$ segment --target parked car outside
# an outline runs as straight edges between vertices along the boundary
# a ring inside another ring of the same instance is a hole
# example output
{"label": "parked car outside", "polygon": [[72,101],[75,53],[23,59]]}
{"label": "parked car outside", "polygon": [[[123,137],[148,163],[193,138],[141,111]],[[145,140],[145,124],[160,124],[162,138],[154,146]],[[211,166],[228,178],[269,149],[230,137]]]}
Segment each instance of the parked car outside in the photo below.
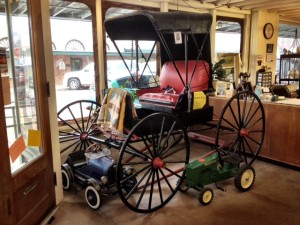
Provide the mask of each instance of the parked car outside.
{"label": "parked car outside", "polygon": [[90,63],[82,69],[83,70],[69,72],[64,74],[63,82],[63,86],[66,87],[67,87],[72,90],[77,90],[83,87],[89,87],[93,82],[95,78],[95,76],[94,63]]}
{"label": "parked car outside", "polygon": [[132,77],[136,77],[136,65],[135,61],[131,62],[129,59],[124,62],[128,65],[128,69],[122,60],[111,60],[107,62],[107,71],[108,87],[137,88],[144,88],[153,86],[157,86],[156,81],[156,61],[150,62],[145,67],[145,63],[139,63],[138,78],[138,82],[133,81]]}

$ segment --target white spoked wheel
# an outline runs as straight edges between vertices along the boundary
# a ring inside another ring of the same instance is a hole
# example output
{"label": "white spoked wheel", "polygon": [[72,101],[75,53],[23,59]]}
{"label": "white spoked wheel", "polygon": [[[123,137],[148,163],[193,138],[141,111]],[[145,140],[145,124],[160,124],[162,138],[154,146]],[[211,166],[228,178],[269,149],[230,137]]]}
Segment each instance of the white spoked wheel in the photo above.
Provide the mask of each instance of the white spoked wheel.
{"label": "white spoked wheel", "polygon": [[96,210],[100,208],[101,204],[101,196],[100,191],[97,191],[95,187],[91,185],[89,185],[85,190],[85,199],[88,204],[92,209]]}
{"label": "white spoked wheel", "polygon": [[205,205],[211,204],[209,203],[212,201],[214,194],[213,196],[213,192],[211,188],[205,187],[207,188],[203,188],[200,193],[199,196],[199,201],[202,205],[206,206]]}
{"label": "white spoked wheel", "polygon": [[255,179],[255,171],[253,167],[249,165],[245,165],[239,169],[234,179],[234,183],[237,189],[243,192],[245,192],[251,189],[254,183]]}

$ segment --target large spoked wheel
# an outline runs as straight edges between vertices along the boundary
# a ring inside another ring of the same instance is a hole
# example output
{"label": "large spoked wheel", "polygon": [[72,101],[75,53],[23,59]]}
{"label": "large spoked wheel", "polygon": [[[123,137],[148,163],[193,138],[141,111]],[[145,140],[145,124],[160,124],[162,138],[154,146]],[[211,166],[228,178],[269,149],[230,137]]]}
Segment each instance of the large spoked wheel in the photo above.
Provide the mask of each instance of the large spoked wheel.
{"label": "large spoked wheel", "polygon": [[217,126],[216,139],[216,145],[222,156],[223,155],[232,155],[239,158],[243,164],[252,164],[257,157],[261,149],[263,143],[265,131],[265,115],[263,106],[259,98],[253,92],[247,91],[243,91],[234,95],[227,103],[223,109]]}
{"label": "large spoked wheel", "polygon": [[96,123],[99,115],[100,104],[96,102],[88,100],[80,100],[71,103],[62,108],[57,114],[59,126],[59,137],[61,149],[61,153],[65,152],[70,153],[76,151],[83,150],[87,149],[94,142],[88,138],[91,136],[96,136],[100,134],[100,131],[96,129],[94,124]]}
{"label": "large spoked wheel", "polygon": [[[162,207],[168,203],[178,190],[185,176],[184,166],[189,162],[189,142],[185,127],[176,117],[170,114],[162,113],[156,113],[148,116],[135,125],[122,145],[117,166],[117,187],[119,195],[124,204],[133,211],[143,213],[152,212]],[[129,167],[133,167],[134,171],[130,176],[124,176],[124,168]],[[135,178],[135,185],[127,186],[129,180],[133,178]]]}

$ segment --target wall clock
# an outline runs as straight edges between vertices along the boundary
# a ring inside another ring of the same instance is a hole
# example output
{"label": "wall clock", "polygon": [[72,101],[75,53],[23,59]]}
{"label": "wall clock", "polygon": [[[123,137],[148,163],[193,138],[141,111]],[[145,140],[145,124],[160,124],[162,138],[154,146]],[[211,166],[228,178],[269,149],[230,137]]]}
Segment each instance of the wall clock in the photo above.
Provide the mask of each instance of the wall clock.
{"label": "wall clock", "polygon": [[270,23],[266,23],[264,26],[263,31],[264,37],[267,39],[271,39],[274,33],[274,28],[272,24]]}

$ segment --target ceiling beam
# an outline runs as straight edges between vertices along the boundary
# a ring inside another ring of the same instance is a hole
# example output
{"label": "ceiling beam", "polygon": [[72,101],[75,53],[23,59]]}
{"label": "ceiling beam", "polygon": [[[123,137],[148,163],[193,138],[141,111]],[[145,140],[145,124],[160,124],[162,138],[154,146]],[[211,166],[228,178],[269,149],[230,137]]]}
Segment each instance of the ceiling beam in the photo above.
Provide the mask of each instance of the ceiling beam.
{"label": "ceiling beam", "polygon": [[295,1],[296,0],[285,0],[287,1],[282,4],[281,5],[279,1],[278,4],[270,2],[269,3],[259,4],[249,5],[246,7],[245,8],[249,7],[253,9],[254,10],[269,9],[267,10],[274,9],[279,9],[284,7],[288,7],[290,8],[294,6],[299,5],[299,0]]}
{"label": "ceiling beam", "polygon": [[283,12],[296,10],[300,10],[300,3],[299,1],[296,3],[290,4],[286,4],[279,6],[275,7],[275,6],[270,8],[270,9],[267,10],[270,12]]}
{"label": "ceiling beam", "polygon": [[221,5],[228,5],[230,3],[241,2],[245,0],[230,0],[232,1],[226,0],[218,0],[213,3],[218,6]]}
{"label": "ceiling beam", "polygon": [[[249,0],[245,1],[245,0],[243,2],[231,3],[227,4],[230,6],[234,6],[246,9],[252,9],[254,7],[260,7],[268,5],[270,6],[271,5],[276,6],[288,3],[289,2],[297,2],[297,0],[285,0],[284,2],[281,0]],[[276,4],[277,3],[279,4]]]}
{"label": "ceiling beam", "polygon": [[86,12],[80,14],[80,18],[83,19],[85,19],[91,16],[91,11],[90,10],[86,10]]}
{"label": "ceiling beam", "polygon": [[70,2],[72,3],[69,3],[65,6],[53,14],[54,17],[58,15],[67,9],[69,8],[67,7],[71,7],[74,3],[75,2]]}

